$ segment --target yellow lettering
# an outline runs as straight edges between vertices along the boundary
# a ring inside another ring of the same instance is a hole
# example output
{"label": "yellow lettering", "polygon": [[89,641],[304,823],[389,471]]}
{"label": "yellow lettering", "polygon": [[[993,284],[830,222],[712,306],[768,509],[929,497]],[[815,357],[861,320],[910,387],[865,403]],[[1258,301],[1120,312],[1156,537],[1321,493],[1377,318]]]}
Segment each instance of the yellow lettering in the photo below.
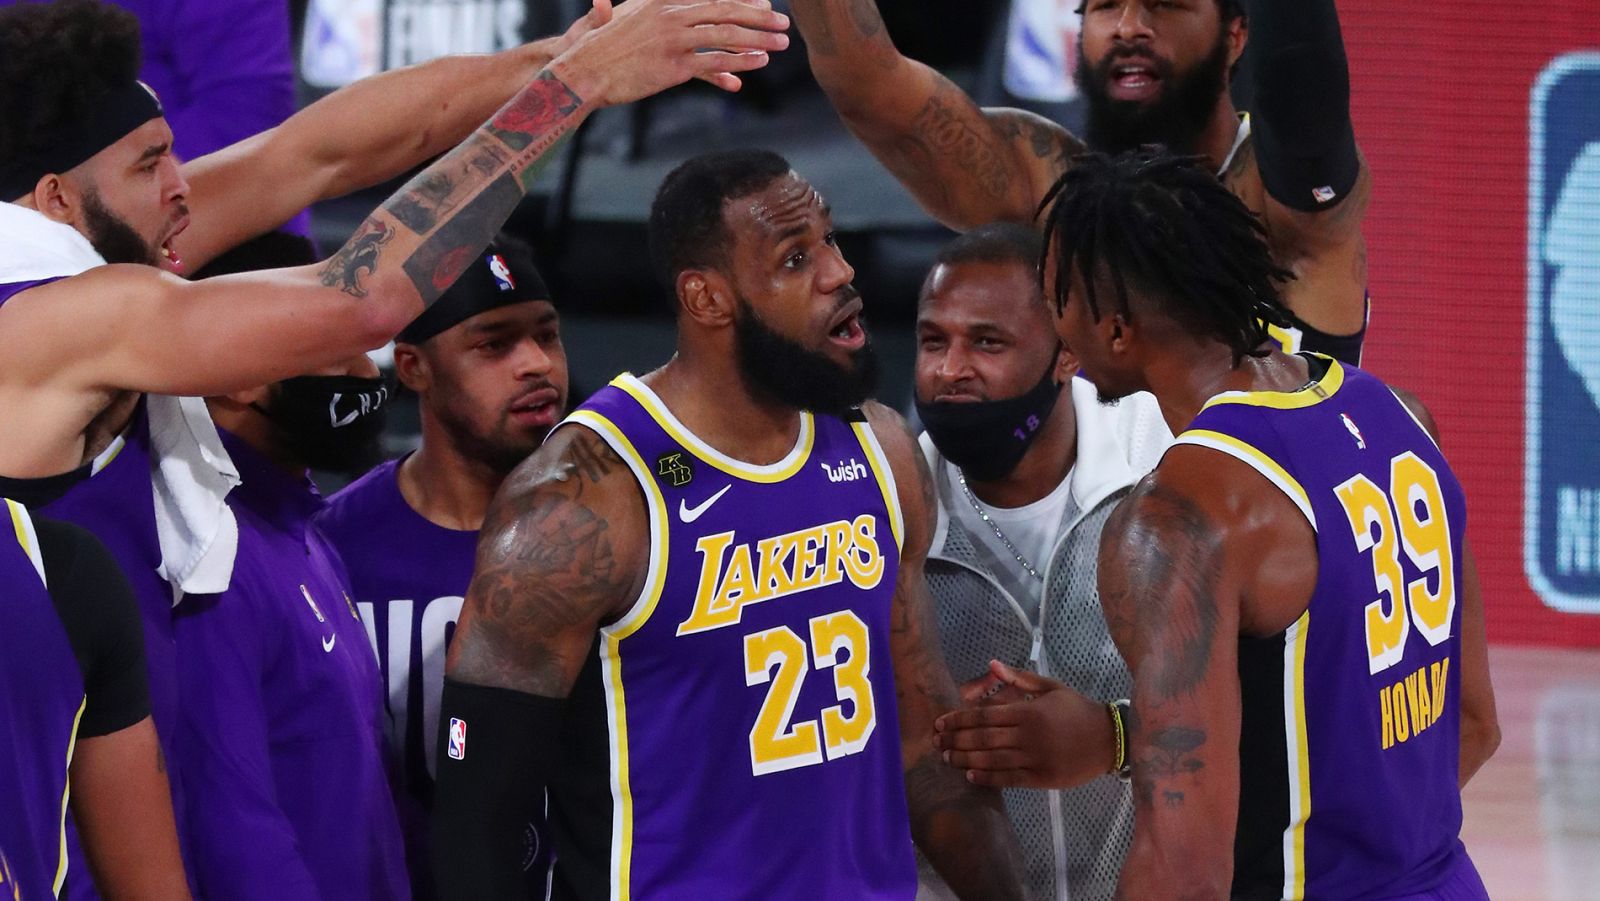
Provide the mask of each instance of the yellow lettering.
{"label": "yellow lettering", "polygon": [[810,590],[821,586],[823,574],[820,563],[826,535],[826,527],[819,526],[806,530],[798,535],[798,546],[795,556],[793,575],[796,591]]}
{"label": "yellow lettering", "polygon": [[1394,720],[1395,735],[1398,742],[1403,743],[1409,739],[1411,732],[1411,727],[1406,715],[1406,708],[1404,682],[1397,682],[1393,687],[1390,697]]}
{"label": "yellow lettering", "polygon": [[823,567],[823,585],[831,585],[840,581],[845,577],[846,557],[852,546],[851,527],[849,523],[839,521],[827,525],[826,558]]}
{"label": "yellow lettering", "polygon": [[758,545],[759,561],[759,577],[763,597],[778,597],[793,590],[793,584],[788,570],[783,561],[790,553],[792,546],[788,540],[789,536],[779,536],[761,540]]}
{"label": "yellow lettering", "polygon": [[852,523],[854,542],[853,552],[846,557],[846,564],[851,581],[864,590],[871,589],[879,583],[883,573],[884,563],[875,538],[876,528],[875,516],[863,514]]}
{"label": "yellow lettering", "polygon": [[1419,733],[1425,724],[1419,714],[1419,705],[1417,684],[1418,680],[1418,673],[1414,672],[1405,677],[1406,695],[1407,706],[1410,717],[1411,734]]}
{"label": "yellow lettering", "polygon": [[701,537],[696,544],[696,551],[702,554],[702,568],[697,587],[695,604],[690,616],[678,627],[677,634],[681,635],[716,628],[738,622],[739,616],[738,607],[728,607],[724,598],[717,591],[724,553],[733,541],[734,533],[730,531]]}
{"label": "yellow lettering", "polygon": [[1431,725],[1437,716],[1432,707],[1432,697],[1428,687],[1428,681],[1426,667],[1417,670],[1414,687],[1418,707],[1417,731],[1419,732]]}
{"label": "yellow lettering", "polygon": [[1441,716],[1445,708],[1449,657],[1433,664],[1433,677],[1432,681],[1433,689],[1433,707],[1436,717]]}
{"label": "yellow lettering", "polygon": [[1381,688],[1379,697],[1382,726],[1382,739],[1381,748],[1386,749],[1392,746],[1395,742],[1393,717],[1390,707],[1390,688],[1386,686]]}
{"label": "yellow lettering", "polygon": [[757,590],[750,546],[745,543],[734,548],[722,584],[718,590],[719,606],[725,606],[735,612],[735,621],[737,621],[737,612],[744,604],[763,599],[756,596]]}
{"label": "yellow lettering", "polygon": [[734,532],[703,536],[695,544],[703,559],[694,605],[689,617],[678,626],[679,636],[739,623],[743,606],[838,583],[846,578],[865,591],[877,587],[886,568],[876,540],[876,519],[864,514],[852,522],[838,521],[760,540],[753,544],[733,545]]}

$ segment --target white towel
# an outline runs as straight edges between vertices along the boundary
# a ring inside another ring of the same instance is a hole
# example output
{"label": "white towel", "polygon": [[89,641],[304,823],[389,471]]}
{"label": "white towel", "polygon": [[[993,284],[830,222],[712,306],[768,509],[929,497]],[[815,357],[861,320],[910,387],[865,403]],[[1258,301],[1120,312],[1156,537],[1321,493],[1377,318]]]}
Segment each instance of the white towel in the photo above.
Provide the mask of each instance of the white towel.
{"label": "white towel", "polygon": [[[237,549],[238,533],[236,520],[224,499],[241,478],[223,445],[202,399],[151,395],[145,400],[152,442],[152,478],[156,520],[162,560],[157,573],[174,587],[174,604],[185,594],[214,593],[227,589]],[[76,275],[105,262],[79,232],[18,204],[0,202],[0,284]]]}

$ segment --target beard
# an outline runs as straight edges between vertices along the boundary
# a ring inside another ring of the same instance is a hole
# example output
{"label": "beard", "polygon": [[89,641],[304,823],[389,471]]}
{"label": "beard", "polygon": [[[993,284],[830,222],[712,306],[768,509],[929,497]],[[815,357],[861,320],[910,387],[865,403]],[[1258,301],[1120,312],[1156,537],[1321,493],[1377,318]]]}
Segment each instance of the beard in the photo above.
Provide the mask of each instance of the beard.
{"label": "beard", "polygon": [[103,204],[97,191],[89,190],[84,195],[83,202],[87,237],[95,251],[109,264],[141,264],[153,266],[159,266],[157,253],[126,221],[119,217]]}
{"label": "beard", "polygon": [[735,319],[735,344],[737,365],[745,384],[754,394],[795,408],[838,417],[870,398],[877,381],[877,360],[869,335],[861,348],[853,353],[848,366],[841,366],[825,353],[810,349],[769,327],[744,298],[738,297],[739,316]]}
{"label": "beard", "polygon": [[[1113,155],[1149,144],[1158,144],[1177,154],[1198,153],[1199,138],[1215,112],[1217,101],[1227,89],[1228,52],[1227,31],[1222,30],[1212,51],[1189,71],[1178,75],[1170,62],[1142,54],[1111,52],[1093,67],[1080,52],[1074,77],[1087,102],[1085,132],[1087,147]],[[1152,66],[1160,80],[1161,91],[1149,102],[1112,100],[1108,89],[1114,66],[1135,58]]]}
{"label": "beard", "polygon": [[479,428],[466,416],[458,412],[468,406],[464,398],[459,404],[448,400],[432,409],[449,441],[464,459],[481,463],[502,476],[506,476],[541,446],[549,431],[545,429],[533,436],[525,437],[511,430],[502,418],[503,427],[497,432],[487,432]]}

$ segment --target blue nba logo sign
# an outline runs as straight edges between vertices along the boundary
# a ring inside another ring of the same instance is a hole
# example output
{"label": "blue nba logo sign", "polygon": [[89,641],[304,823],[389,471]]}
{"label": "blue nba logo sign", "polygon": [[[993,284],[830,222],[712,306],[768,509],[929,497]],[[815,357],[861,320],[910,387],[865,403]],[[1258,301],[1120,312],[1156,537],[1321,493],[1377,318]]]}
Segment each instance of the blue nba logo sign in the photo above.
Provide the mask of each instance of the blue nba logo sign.
{"label": "blue nba logo sign", "polygon": [[1586,52],[1559,56],[1544,69],[1533,88],[1531,110],[1528,286],[1525,568],[1532,586],[1546,605],[1562,611],[1600,614],[1600,53]]}
{"label": "blue nba logo sign", "polygon": [[466,731],[466,724],[464,720],[457,718],[451,718],[448,731],[448,737],[447,754],[450,758],[459,760],[464,759],[465,753]]}

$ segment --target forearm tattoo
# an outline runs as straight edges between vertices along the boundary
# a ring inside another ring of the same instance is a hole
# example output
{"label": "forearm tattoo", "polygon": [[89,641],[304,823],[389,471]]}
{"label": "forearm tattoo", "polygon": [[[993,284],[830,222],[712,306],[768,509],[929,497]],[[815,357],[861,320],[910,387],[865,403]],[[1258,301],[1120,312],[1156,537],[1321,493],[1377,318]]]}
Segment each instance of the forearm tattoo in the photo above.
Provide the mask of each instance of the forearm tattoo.
{"label": "forearm tattoo", "polygon": [[[371,215],[347,244],[322,267],[321,282],[358,298],[367,296],[364,278],[397,262],[427,307],[437,300],[506,221],[538,173],[537,163],[571,130],[583,100],[547,69],[466,141],[419,174]],[[393,222],[421,240],[401,242],[406,251],[391,263],[387,258],[395,248],[384,249],[396,235]]]}

